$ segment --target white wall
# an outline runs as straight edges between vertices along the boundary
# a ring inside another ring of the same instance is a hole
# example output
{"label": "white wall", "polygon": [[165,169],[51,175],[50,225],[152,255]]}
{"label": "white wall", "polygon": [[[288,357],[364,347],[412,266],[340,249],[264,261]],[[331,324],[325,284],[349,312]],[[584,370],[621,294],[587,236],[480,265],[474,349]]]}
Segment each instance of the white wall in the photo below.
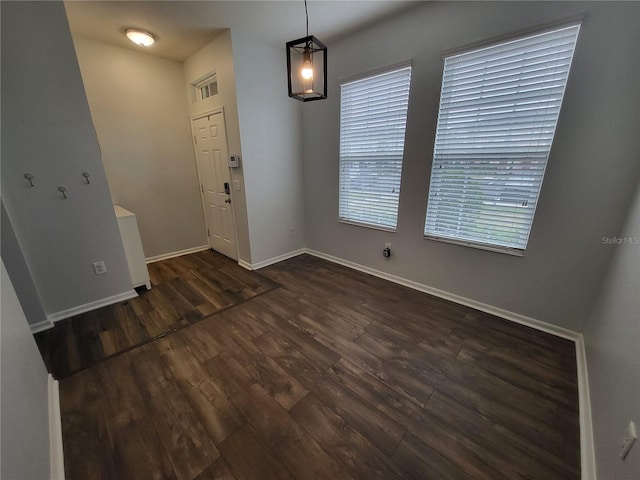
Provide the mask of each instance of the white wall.
{"label": "white wall", "polygon": [[[624,211],[631,198],[639,172],[638,123],[638,30],[640,5],[636,3],[518,2],[444,2],[427,4],[329,45],[329,100],[303,105],[306,243],[308,247],[423,284],[579,332],[589,312],[611,252],[601,247],[602,232],[615,232],[622,223]],[[586,10],[537,212],[526,254],[521,258],[423,239],[424,222],[442,73],[442,53],[447,50],[559,20]],[[338,223],[339,79],[412,59],[413,66],[397,233],[390,233]],[[392,258],[383,259],[381,252],[385,242],[392,242]]]}
{"label": "white wall", "polygon": [[[99,147],[85,95],[64,8],[62,2],[2,2],[1,55],[2,123],[1,127],[2,197],[33,281],[41,298],[44,311],[49,314],[132,291],[124,252],[100,155]],[[93,272],[92,262],[104,260],[108,272],[97,277]],[[34,174],[35,187],[30,188],[23,175],[27,172]],[[57,189],[59,185],[67,186],[69,198],[65,200]],[[83,170],[91,173],[91,184],[87,185],[82,175]]]}
{"label": "white wall", "polygon": [[48,375],[4,265],[3,261],[0,274],[1,296],[0,329],[0,409],[1,413],[0,458],[0,477],[4,479],[50,479],[48,399]]}
{"label": "white wall", "polygon": [[[229,154],[242,154],[236,93],[236,84],[233,61],[233,54],[231,42],[231,33],[227,30],[189,58],[183,64],[187,103],[191,116],[210,112],[221,107],[224,109]],[[232,190],[232,197],[237,233],[238,258],[250,263],[251,255],[244,182],[244,165],[241,161],[241,167],[231,169],[232,184],[237,180],[240,184],[240,191]],[[218,94],[201,101],[193,103],[192,99],[191,84],[212,72],[216,73],[218,85]]]}
{"label": "white wall", "polygon": [[232,34],[240,133],[242,145],[249,231],[251,247],[251,263],[255,264],[296,250],[304,247],[304,206],[302,172],[301,127],[301,103],[287,96],[285,45],[271,45],[253,36],[250,31],[232,30]]}
{"label": "white wall", "polygon": [[636,478],[640,473],[640,444],[636,444],[624,462],[619,457],[619,439],[631,419],[640,430],[640,183],[624,229],[603,233],[604,237],[627,239],[625,244],[604,244],[599,248],[615,251],[597,300],[596,305],[585,326],[584,335],[588,365],[598,478],[603,479],[614,479]]}
{"label": "white wall", "polygon": [[204,219],[199,194],[199,186],[189,124],[189,114],[184,96],[184,77],[181,63],[86,39],[73,37],[89,105],[101,148],[103,161],[113,201],[136,214],[145,256],[150,257],[207,245]]}

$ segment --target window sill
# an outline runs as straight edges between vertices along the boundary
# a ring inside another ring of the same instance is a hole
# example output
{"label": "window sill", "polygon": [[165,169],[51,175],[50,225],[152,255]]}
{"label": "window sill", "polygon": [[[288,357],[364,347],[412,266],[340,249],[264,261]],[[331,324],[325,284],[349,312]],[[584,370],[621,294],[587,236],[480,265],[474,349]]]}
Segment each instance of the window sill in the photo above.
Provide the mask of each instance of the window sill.
{"label": "window sill", "polygon": [[524,250],[516,249],[505,247],[459,240],[443,237],[427,235],[423,237],[428,240],[432,240],[462,246],[469,247],[492,252],[505,254],[520,257],[524,257]]}
{"label": "window sill", "polygon": [[341,223],[354,226],[367,228],[377,230],[394,233],[396,232],[396,228],[387,227],[376,225],[347,220],[339,218],[338,220],[340,224]]}

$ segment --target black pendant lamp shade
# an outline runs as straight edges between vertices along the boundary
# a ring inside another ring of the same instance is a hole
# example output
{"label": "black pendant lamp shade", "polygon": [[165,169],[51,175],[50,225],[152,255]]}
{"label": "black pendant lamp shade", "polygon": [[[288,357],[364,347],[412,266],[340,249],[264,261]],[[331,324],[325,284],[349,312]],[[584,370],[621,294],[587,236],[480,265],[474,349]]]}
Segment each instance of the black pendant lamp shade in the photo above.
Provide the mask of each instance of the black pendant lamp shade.
{"label": "black pendant lamp shade", "polygon": [[308,15],[307,18],[307,36],[303,38],[286,43],[287,56],[288,96],[304,102],[327,98],[327,47],[315,37],[308,35]]}

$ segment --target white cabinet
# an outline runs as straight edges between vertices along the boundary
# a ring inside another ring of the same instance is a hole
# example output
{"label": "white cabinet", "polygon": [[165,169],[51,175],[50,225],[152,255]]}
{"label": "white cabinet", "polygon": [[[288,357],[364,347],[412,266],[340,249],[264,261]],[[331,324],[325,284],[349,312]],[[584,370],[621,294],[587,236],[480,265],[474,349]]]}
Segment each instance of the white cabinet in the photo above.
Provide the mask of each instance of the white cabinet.
{"label": "white cabinet", "polygon": [[114,208],[129,269],[132,283],[134,288],[145,285],[147,289],[151,288],[150,279],[141,242],[136,218],[135,214],[115,204]]}

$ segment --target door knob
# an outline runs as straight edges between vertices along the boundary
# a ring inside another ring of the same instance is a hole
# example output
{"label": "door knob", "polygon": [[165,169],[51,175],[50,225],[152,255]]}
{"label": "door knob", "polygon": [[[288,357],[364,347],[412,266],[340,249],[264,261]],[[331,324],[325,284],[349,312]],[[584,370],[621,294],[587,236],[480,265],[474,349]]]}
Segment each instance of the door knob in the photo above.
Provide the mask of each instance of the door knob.
{"label": "door knob", "polygon": [[231,203],[231,199],[225,199],[225,203]]}

